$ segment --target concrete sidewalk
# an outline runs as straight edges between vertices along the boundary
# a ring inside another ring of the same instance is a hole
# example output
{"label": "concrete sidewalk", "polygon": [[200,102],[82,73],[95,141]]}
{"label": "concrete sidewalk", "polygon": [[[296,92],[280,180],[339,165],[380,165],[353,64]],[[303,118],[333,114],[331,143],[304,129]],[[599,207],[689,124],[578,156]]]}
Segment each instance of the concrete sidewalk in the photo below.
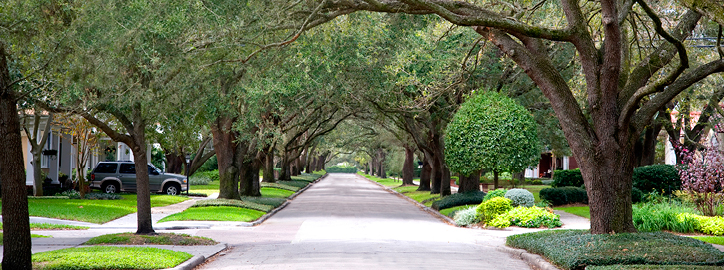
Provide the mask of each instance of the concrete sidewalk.
{"label": "concrete sidewalk", "polygon": [[[32,249],[33,253],[77,247],[83,247],[83,243],[94,237],[107,234],[130,232],[135,232],[137,228],[137,215],[134,213],[103,224],[92,223],[41,217],[30,217],[30,223],[40,223],[61,224],[90,227],[88,230],[33,230],[33,234],[52,236],[49,238],[32,238]],[[181,212],[191,206],[198,200],[217,198],[213,195],[206,198],[194,198],[180,203],[162,207],[152,207],[153,228],[159,233],[179,233],[191,235],[195,235],[199,228],[209,228],[213,226],[234,226],[239,224],[233,223],[206,222],[202,224],[195,222],[179,222],[157,223],[161,219],[172,214]],[[180,246],[158,245],[142,245],[146,247],[151,247],[191,253],[194,257],[172,269],[192,269],[209,257],[213,256],[227,247],[225,243],[211,246]],[[0,246],[0,259],[2,259],[2,246]],[[122,245],[129,248],[134,245]]]}

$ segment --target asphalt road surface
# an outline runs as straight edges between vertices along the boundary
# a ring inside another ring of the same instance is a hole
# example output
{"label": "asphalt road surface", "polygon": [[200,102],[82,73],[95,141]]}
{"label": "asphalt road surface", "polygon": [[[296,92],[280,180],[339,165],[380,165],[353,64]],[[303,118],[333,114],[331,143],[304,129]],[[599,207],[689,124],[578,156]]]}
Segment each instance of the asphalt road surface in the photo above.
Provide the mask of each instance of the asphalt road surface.
{"label": "asphalt road surface", "polygon": [[231,248],[196,269],[361,269],[365,270],[396,269],[531,269],[526,263],[496,249],[504,244],[504,238],[509,232],[459,228],[447,224],[413,204],[354,174],[331,174],[298,196],[285,208],[259,226],[248,228],[217,228],[199,231],[197,235],[228,243]]}

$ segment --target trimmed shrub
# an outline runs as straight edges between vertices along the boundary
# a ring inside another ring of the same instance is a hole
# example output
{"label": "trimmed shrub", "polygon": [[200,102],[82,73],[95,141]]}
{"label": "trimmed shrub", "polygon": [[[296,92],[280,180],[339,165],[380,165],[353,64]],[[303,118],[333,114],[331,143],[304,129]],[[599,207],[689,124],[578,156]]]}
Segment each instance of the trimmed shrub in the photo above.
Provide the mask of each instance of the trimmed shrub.
{"label": "trimmed shrub", "polygon": [[509,189],[504,196],[512,201],[512,206],[515,207],[519,206],[530,207],[534,205],[535,199],[534,195],[529,191],[525,189]]}
{"label": "trimmed shrub", "polygon": [[357,168],[355,167],[335,166],[330,166],[332,167],[328,167],[325,169],[327,173],[355,173],[357,172]]}
{"label": "trimmed shrub", "polygon": [[586,270],[720,270],[722,266],[710,266],[688,265],[611,265],[607,266],[594,266],[586,267]]}
{"label": "trimmed shrub", "polygon": [[677,169],[672,165],[651,165],[649,166],[634,168],[633,181],[633,186],[646,193],[654,191],[660,194],[668,195],[672,192],[681,189],[681,181]]}
{"label": "trimmed shrub", "polygon": [[440,210],[462,205],[475,204],[480,204],[483,200],[487,193],[480,191],[468,191],[468,192],[452,194],[453,195],[446,196],[439,200],[434,202],[430,207],[438,211]]}
{"label": "trimmed shrub", "polygon": [[476,212],[479,219],[484,221],[486,224],[492,220],[499,215],[507,212],[512,209],[511,200],[503,197],[496,197],[482,203],[476,208]]}
{"label": "trimmed shrub", "polygon": [[542,255],[555,264],[564,269],[583,269],[588,265],[642,264],[683,265],[693,264],[704,265],[724,265],[724,254],[709,244],[694,239],[661,232],[645,233],[626,233],[593,235],[585,230],[546,230],[538,232],[515,235],[507,237],[506,244],[513,247],[525,249],[530,252]]}
{"label": "trimmed shrub", "polygon": [[211,180],[208,176],[208,174],[202,174],[198,173],[200,174],[194,174],[193,176],[189,177],[190,185],[208,185],[211,181]]}
{"label": "trimmed shrub", "polygon": [[478,222],[476,211],[475,207],[470,207],[465,209],[457,211],[454,216],[453,219],[457,226],[466,226],[474,224]]}
{"label": "trimmed shrub", "polygon": [[88,193],[86,194],[85,195],[85,199],[92,200],[119,200],[124,198],[120,195],[118,194],[98,193]]}
{"label": "trimmed shrub", "polygon": [[502,219],[508,221],[509,224],[521,227],[532,228],[546,227],[551,228],[562,226],[559,215],[550,212],[546,209],[538,207],[525,207],[519,206],[506,213],[500,215],[493,220],[490,224],[506,224],[502,221],[498,221],[498,219]]}
{"label": "trimmed shrub", "polygon": [[632,187],[632,195],[631,193],[632,199],[632,203],[638,203],[642,201],[644,196],[643,192],[639,189],[635,187]]}
{"label": "trimmed shrub", "polygon": [[541,180],[542,184],[545,185],[552,185],[554,181],[555,180]]}
{"label": "trimmed shrub", "polygon": [[280,206],[281,205],[285,202],[286,202],[286,198],[270,197],[257,197],[247,196],[243,196],[242,195],[241,200],[247,202],[251,202],[259,204],[269,205],[275,208]]}
{"label": "trimmed shrub", "polygon": [[300,188],[300,189],[309,185],[309,182],[303,181],[277,181],[276,183],[284,185],[297,187]]}
{"label": "trimmed shrub", "polygon": [[493,198],[498,197],[504,197],[507,192],[507,190],[503,189],[498,189],[490,191],[484,196],[483,201],[487,201]]}
{"label": "trimmed shrub", "polygon": [[554,206],[575,203],[587,203],[588,201],[586,190],[578,187],[569,187],[550,188],[542,189],[540,192],[540,199],[548,201]]}
{"label": "trimmed shrub", "polygon": [[568,186],[579,187],[584,184],[582,176],[580,169],[575,169],[571,170],[556,170],[554,171],[552,187],[563,187]]}
{"label": "trimmed shrub", "polygon": [[269,187],[287,190],[295,192],[302,188],[300,188],[295,186],[287,185],[279,183],[269,183],[263,182],[259,184],[262,187]]}
{"label": "trimmed shrub", "polygon": [[246,201],[239,200],[221,199],[211,199],[209,200],[200,200],[196,202],[192,207],[202,207],[221,206],[225,206],[245,208],[256,210],[264,212],[268,212],[275,208],[269,205],[262,204]]}
{"label": "trimmed shrub", "polygon": [[[192,175],[191,177],[191,181],[195,180],[193,179],[195,178],[199,178],[197,179],[203,178],[207,179],[212,182],[217,181],[219,181],[219,174],[218,170],[213,170],[211,171],[197,172]],[[191,184],[193,185],[193,181]]]}

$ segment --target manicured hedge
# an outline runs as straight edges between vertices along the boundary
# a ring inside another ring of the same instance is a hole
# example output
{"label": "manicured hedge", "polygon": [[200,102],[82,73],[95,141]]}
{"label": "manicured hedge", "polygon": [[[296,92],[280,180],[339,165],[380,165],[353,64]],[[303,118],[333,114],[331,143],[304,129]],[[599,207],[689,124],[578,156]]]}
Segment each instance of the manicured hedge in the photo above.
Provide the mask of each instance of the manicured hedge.
{"label": "manicured hedge", "polygon": [[591,266],[586,268],[586,270],[720,270],[723,268],[720,266],[709,266],[687,265],[612,265],[610,266]]}
{"label": "manicured hedge", "polygon": [[513,247],[525,249],[530,252],[542,255],[555,264],[564,269],[584,269],[587,265],[646,264],[675,265],[724,265],[724,253],[718,250],[709,244],[690,238],[662,232],[646,233],[628,233],[593,235],[584,230],[548,230],[539,232],[508,236],[506,244]]}
{"label": "manicured hedge", "polygon": [[540,199],[548,201],[554,206],[575,203],[581,203],[588,204],[588,199],[587,194],[585,189],[578,187],[565,186],[567,187],[547,188],[540,190]]}
{"label": "manicured hedge", "polygon": [[677,169],[672,165],[653,165],[649,166],[634,168],[633,181],[633,186],[646,193],[654,191],[658,193],[667,195],[681,188],[681,181],[679,177]]}
{"label": "manicured hedge", "polygon": [[356,173],[358,168],[354,167],[334,166],[332,166],[325,169],[327,173]]}
{"label": "manicured hedge", "polygon": [[287,190],[295,192],[299,190],[301,188],[299,187],[293,186],[280,183],[271,183],[263,182],[259,184],[262,187],[269,187]]}
{"label": "manicured hedge", "polygon": [[264,212],[270,212],[274,207],[270,205],[256,203],[254,202],[238,200],[222,199],[211,199],[209,200],[202,200],[196,201],[192,207],[202,207],[223,206],[227,206],[245,208],[256,210]]}
{"label": "manicured hedge", "polygon": [[436,210],[440,210],[462,205],[475,204],[480,204],[487,193],[480,191],[470,191],[462,193],[458,193],[443,197],[442,199],[434,202],[431,207]]}
{"label": "manicured hedge", "polygon": [[556,170],[554,171],[552,187],[563,187],[567,186],[580,187],[584,184],[582,176],[580,169],[575,169],[571,170]]}

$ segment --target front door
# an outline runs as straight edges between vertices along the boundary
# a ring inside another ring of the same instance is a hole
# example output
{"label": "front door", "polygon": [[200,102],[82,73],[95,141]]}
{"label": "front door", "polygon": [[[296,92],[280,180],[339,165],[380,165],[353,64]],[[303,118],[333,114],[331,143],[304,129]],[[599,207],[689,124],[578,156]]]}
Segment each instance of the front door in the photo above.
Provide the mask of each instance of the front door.
{"label": "front door", "polygon": [[136,181],[136,177],[135,164],[123,163],[120,166],[119,171],[120,179],[122,183],[122,189],[126,191],[136,191],[137,187]]}

